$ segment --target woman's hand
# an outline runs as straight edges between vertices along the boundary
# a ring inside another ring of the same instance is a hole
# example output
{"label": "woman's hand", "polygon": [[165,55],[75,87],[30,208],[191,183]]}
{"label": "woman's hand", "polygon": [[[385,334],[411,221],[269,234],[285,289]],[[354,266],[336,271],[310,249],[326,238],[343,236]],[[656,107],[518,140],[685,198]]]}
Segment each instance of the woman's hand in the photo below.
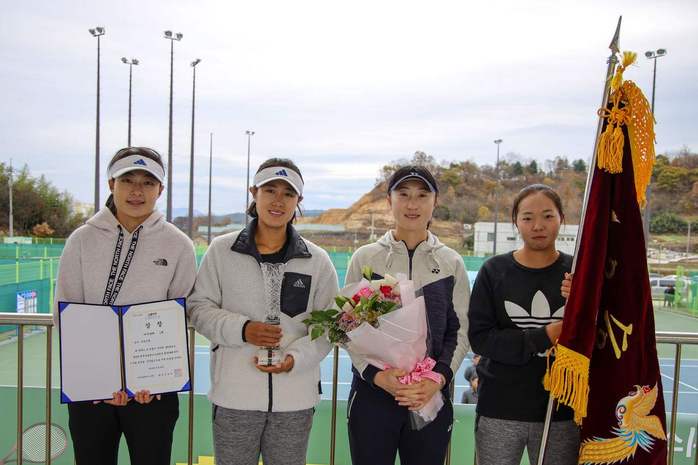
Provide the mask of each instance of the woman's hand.
{"label": "woman's hand", "polygon": [[284,361],[276,365],[268,366],[258,365],[259,361],[257,357],[254,358],[254,363],[258,370],[268,373],[277,374],[291,371],[294,365],[294,359],[292,355],[286,355]]}
{"label": "woman's hand", "polygon": [[571,290],[572,284],[573,274],[571,273],[565,273],[564,278],[561,285],[561,292],[562,296],[566,299],[568,298]]}
{"label": "woman's hand", "polygon": [[442,384],[433,381],[429,379],[425,379],[420,382],[408,385],[402,385],[397,391],[395,398],[399,405],[408,407],[409,410],[416,411],[421,409],[443,386]]}
{"label": "woman's hand", "polygon": [[113,399],[103,401],[107,404],[115,406],[125,406],[129,401],[128,395],[123,391],[113,392]]}
{"label": "woman's hand", "polygon": [[399,382],[398,378],[407,374],[405,371],[395,368],[390,369],[382,370],[376,374],[373,381],[375,385],[381,388],[395,397],[399,388],[405,386]]}
{"label": "woman's hand", "polygon": [[152,396],[148,390],[142,390],[137,392],[136,393],[134,398],[138,403],[142,404],[146,404],[150,403],[153,399],[153,398],[157,398],[157,400],[161,400],[161,395]]}
{"label": "woman's hand", "polygon": [[271,325],[254,321],[250,321],[245,327],[244,334],[246,342],[259,347],[274,347],[278,346],[282,337],[281,325]]}
{"label": "woman's hand", "polygon": [[556,321],[558,322],[551,323],[545,326],[546,333],[552,344],[556,343],[561,333],[562,329],[563,321]]}

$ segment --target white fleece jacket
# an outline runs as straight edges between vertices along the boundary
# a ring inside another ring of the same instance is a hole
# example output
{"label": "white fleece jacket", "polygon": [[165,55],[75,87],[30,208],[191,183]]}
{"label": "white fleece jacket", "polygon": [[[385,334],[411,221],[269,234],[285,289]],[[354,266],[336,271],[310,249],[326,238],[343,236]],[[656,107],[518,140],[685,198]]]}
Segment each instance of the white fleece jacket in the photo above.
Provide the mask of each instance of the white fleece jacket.
{"label": "white fleece jacket", "polygon": [[290,354],[295,358],[292,371],[273,375],[259,371],[252,362],[259,348],[242,340],[243,327],[247,321],[264,321],[267,307],[264,284],[257,249],[253,242],[253,223],[245,230],[220,236],[213,240],[202,262],[189,303],[190,318],[196,329],[211,341],[211,387],[208,395],[212,403],[228,409],[281,412],[304,410],[315,406],[320,401],[320,363],[332,348],[325,337],[311,341],[307,328],[302,322],[311,311],[331,308],[338,293],[338,285],[336,272],[327,253],[292,230],[282,289],[280,318],[283,336],[280,344],[285,354]]}
{"label": "white fleece jacket", "polygon": [[[462,257],[455,251],[441,243],[437,237],[429,231],[427,239],[418,245],[411,260],[404,242],[395,240],[392,231],[388,231],[384,236],[374,243],[362,246],[352,256],[345,279],[345,284],[352,284],[360,281],[362,277],[362,267],[370,266],[373,272],[381,276],[388,274],[395,276],[399,273],[407,274],[415,282],[415,289],[419,289],[430,284],[453,277],[452,295],[447,296],[452,300],[454,310],[460,326],[457,332],[457,344],[451,355],[447,355],[443,362],[446,366],[442,368],[441,361],[434,370],[442,372],[448,383],[461,364],[469,349],[467,336],[468,324],[467,316],[470,292],[470,286]],[[377,370],[360,357],[352,356],[353,365],[365,381],[372,383]],[[444,336],[435,334],[431,337],[437,340]]]}
{"label": "white fleece jacket", "polygon": [[[196,259],[192,241],[172,224],[166,222],[161,212],[154,211],[143,224],[131,264],[115,303],[121,305],[186,297],[192,288],[196,277]],[[118,237],[119,222],[108,208],[103,208],[69,236],[60,259],[56,287],[55,302],[62,301],[93,304],[102,304]],[[132,235],[123,226],[124,240],[118,268],[120,272],[131,242]],[[57,320],[57,306],[54,304],[54,320]]]}

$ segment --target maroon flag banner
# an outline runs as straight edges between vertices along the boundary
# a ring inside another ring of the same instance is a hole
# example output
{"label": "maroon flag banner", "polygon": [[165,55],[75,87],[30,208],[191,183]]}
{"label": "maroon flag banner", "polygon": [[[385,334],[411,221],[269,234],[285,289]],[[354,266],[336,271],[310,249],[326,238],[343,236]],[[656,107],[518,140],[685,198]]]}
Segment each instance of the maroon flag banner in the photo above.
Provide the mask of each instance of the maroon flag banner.
{"label": "maroon flag banner", "polygon": [[613,79],[608,107],[599,111],[605,121],[592,178],[571,292],[566,305],[563,330],[555,349],[556,356],[544,382],[554,398],[575,410],[575,420],[583,426],[579,464],[665,464],[667,455],[664,400],[656,348],[654,319],[640,210],[654,161],[653,119],[647,101],[635,84],[630,81],[623,82],[623,71],[635,60],[635,55],[626,51]]}

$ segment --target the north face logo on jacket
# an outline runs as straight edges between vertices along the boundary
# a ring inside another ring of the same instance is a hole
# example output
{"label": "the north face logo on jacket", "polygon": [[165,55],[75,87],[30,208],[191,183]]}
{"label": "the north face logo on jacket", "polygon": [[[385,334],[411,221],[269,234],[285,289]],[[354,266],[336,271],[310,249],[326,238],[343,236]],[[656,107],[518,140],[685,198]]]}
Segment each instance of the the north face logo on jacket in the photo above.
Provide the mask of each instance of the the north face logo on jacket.
{"label": "the north face logo on jacket", "polygon": [[164,258],[158,258],[160,259],[153,260],[153,263],[158,266],[168,266],[168,263],[166,259]]}

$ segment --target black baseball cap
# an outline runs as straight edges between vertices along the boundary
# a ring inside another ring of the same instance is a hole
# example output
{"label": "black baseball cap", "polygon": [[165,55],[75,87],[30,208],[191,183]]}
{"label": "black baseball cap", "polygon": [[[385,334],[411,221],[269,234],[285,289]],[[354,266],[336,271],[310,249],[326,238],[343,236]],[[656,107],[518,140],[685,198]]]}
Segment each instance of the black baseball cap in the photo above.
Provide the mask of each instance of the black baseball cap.
{"label": "black baseball cap", "polygon": [[399,187],[404,182],[411,179],[417,179],[424,183],[427,189],[431,192],[438,193],[438,188],[436,180],[429,170],[424,167],[416,165],[408,165],[402,167],[395,171],[388,181],[388,193],[390,193]]}

